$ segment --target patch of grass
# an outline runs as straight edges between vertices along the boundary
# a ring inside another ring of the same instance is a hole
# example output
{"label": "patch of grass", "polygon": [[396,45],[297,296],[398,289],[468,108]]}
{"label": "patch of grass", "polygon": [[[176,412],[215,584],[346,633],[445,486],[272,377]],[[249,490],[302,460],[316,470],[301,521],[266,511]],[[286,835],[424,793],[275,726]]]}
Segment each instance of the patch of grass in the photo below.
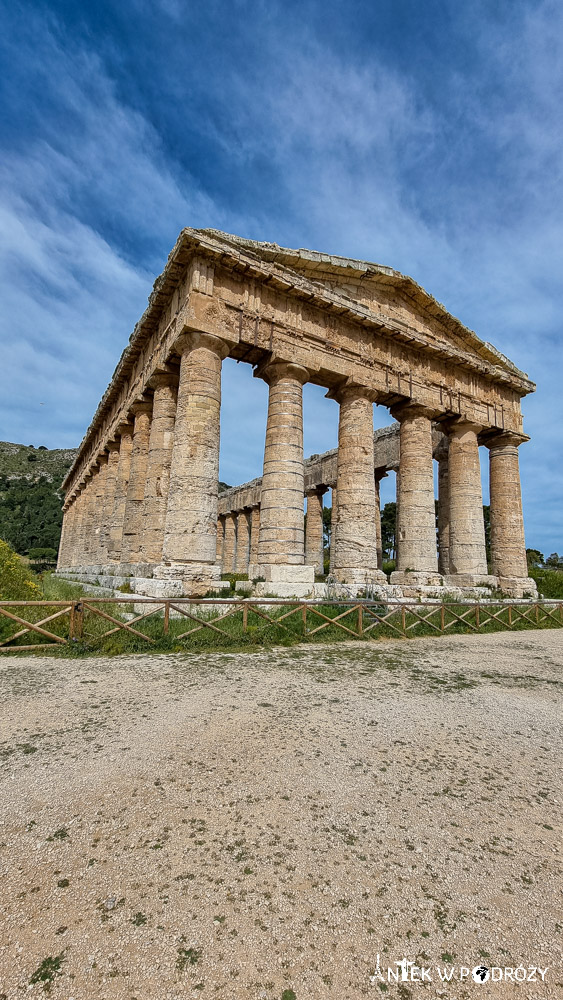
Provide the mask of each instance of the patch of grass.
{"label": "patch of grass", "polygon": [[64,951],[56,956],[50,956],[46,957],[32,975],[29,981],[30,986],[38,983],[42,983],[44,992],[49,992],[56,977],[62,975],[61,967],[64,960]]}
{"label": "patch of grass", "polygon": [[67,827],[62,827],[57,829],[53,834],[47,837],[47,841],[51,842],[55,840],[59,840],[60,841],[68,838],[69,834]]}
{"label": "patch of grass", "polygon": [[191,947],[189,948],[180,947],[177,951],[177,955],[176,966],[179,971],[184,971],[188,965],[196,965],[199,961],[202,955],[202,951]]}

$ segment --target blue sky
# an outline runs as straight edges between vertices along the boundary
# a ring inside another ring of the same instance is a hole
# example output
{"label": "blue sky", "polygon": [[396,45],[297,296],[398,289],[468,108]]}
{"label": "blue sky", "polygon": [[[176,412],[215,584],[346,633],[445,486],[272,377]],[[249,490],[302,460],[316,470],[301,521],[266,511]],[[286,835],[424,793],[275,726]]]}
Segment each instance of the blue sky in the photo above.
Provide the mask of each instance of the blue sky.
{"label": "blue sky", "polygon": [[[562,367],[561,363],[563,6],[555,0],[424,0],[205,0],[125,0],[19,4],[12,0],[0,12],[0,223],[1,367],[0,439],[53,447],[77,445],[181,227],[215,227],[247,237],[374,260],[410,274],[483,338],[492,342],[538,383],[537,394],[524,400],[525,427],[533,440],[520,448],[528,545],[563,552]],[[236,484],[261,473],[267,389],[246,366],[225,362],[221,478]],[[319,452],[336,445],[337,407],[316,387],[306,386],[304,400],[306,453]],[[386,409],[375,408],[377,426],[390,422]],[[382,496],[391,499],[392,476]]]}

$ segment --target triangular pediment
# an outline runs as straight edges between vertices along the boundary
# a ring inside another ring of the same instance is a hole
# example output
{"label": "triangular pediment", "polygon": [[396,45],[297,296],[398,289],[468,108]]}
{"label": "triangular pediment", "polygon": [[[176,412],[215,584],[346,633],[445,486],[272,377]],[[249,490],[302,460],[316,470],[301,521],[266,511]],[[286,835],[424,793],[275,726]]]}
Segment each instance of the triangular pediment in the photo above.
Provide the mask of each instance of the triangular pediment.
{"label": "triangular pediment", "polygon": [[293,274],[317,293],[325,291],[329,299],[356,308],[360,315],[371,314],[375,323],[402,332],[412,332],[414,341],[420,338],[429,344],[462,354],[466,362],[473,359],[527,381],[527,376],[491,344],[478,337],[476,333],[465,326],[442,305],[411,278],[392,268],[372,262],[337,256],[311,250],[286,248],[273,243],[254,241],[211,229],[201,230],[183,230],[202,240],[202,245],[211,243],[220,246],[227,252],[266,265],[269,273],[277,272],[287,280],[287,276]]}

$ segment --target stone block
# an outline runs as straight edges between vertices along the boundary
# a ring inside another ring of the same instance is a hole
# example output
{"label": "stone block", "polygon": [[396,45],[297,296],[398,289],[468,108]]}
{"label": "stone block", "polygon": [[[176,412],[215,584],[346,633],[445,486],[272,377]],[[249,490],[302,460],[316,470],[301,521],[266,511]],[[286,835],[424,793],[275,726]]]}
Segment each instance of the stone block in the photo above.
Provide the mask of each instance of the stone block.
{"label": "stone block", "polygon": [[504,595],[518,598],[529,597],[535,600],[538,595],[537,586],[535,580],[531,578],[517,578],[499,577],[498,582],[499,588]]}
{"label": "stone block", "polygon": [[171,579],[164,580],[151,578],[137,578],[131,580],[131,587],[135,594],[150,597],[161,598],[185,597],[183,581]]}
{"label": "stone block", "polygon": [[255,585],[255,589],[254,593],[256,597],[263,597],[272,596],[291,599],[296,598],[311,597],[314,584],[271,582],[260,582]]}
{"label": "stone block", "polygon": [[[252,580],[238,580],[235,584],[235,591],[249,594],[253,592],[254,586]],[[228,583],[228,581],[220,581],[224,583]]]}
{"label": "stone block", "polygon": [[308,585],[311,589],[315,581],[315,568],[311,565],[269,564],[262,565],[258,564],[249,566],[249,579],[255,579],[260,576],[267,583]]}
{"label": "stone block", "polygon": [[456,587],[464,589],[478,587],[492,588],[496,589],[499,584],[497,576],[482,574],[467,574],[448,574],[444,576],[444,586],[449,588]]}
{"label": "stone block", "polygon": [[437,572],[395,571],[391,573],[391,581],[392,585],[405,586],[409,588],[418,588],[432,586],[441,586],[444,581],[442,575]]}

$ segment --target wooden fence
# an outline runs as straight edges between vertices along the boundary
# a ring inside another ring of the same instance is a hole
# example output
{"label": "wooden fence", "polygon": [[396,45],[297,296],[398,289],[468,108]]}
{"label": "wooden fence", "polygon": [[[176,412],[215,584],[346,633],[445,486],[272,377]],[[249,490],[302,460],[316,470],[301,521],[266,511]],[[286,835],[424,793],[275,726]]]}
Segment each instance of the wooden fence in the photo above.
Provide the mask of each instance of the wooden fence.
{"label": "wooden fence", "polygon": [[[176,643],[204,630],[232,640],[236,631],[262,638],[270,630],[306,640],[328,629],[336,629],[348,638],[369,639],[393,636],[407,637],[419,634],[446,634],[451,630],[474,632],[531,627],[563,627],[563,602],[551,600],[533,602],[455,603],[440,602],[408,603],[363,600],[321,601],[224,598],[220,599],[145,599],[135,601],[134,594],[117,598],[88,597],[63,601],[0,601],[0,652],[19,652],[27,650],[45,650],[80,642],[93,646],[120,632],[128,633],[150,646],[172,633]],[[137,626],[149,619],[156,619],[151,635]],[[178,632],[178,618],[191,626]],[[120,605],[126,606],[127,616],[117,617]],[[14,623],[14,631],[5,635],[6,623]],[[27,638],[44,640],[27,644]],[[130,612],[136,604],[137,613]],[[231,631],[225,629],[228,621]]]}

